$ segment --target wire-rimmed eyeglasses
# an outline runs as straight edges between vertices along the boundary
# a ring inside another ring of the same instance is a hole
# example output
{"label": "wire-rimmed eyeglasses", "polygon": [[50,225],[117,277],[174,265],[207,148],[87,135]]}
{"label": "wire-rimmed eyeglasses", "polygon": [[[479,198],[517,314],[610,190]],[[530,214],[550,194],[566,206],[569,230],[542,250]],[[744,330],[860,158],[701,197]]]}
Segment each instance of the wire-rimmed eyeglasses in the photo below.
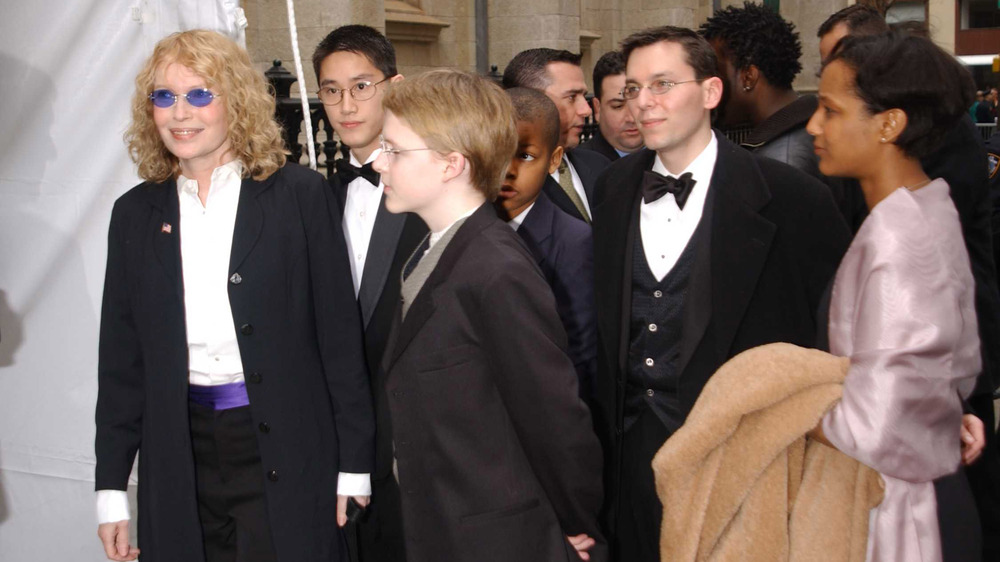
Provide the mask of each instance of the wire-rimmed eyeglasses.
{"label": "wire-rimmed eyeglasses", "polygon": [[157,89],[152,91],[148,96],[155,107],[162,108],[168,108],[174,105],[180,97],[185,98],[190,105],[194,107],[206,107],[217,97],[222,96],[204,88],[196,88],[189,91],[185,94],[176,94],[168,89]]}
{"label": "wire-rimmed eyeglasses", "polygon": [[404,149],[399,149],[393,148],[385,141],[384,137],[380,135],[379,138],[380,147],[384,155],[391,161],[391,157],[397,154],[406,152],[428,150],[433,150],[431,147],[427,147]]}
{"label": "wire-rimmed eyeglasses", "polygon": [[[647,87],[653,95],[661,95],[665,94],[678,85],[689,83],[700,83],[706,79],[696,79],[680,81],[673,81],[660,79],[654,81]],[[625,100],[632,100],[637,98],[644,86],[637,84],[628,84],[619,92]]]}
{"label": "wire-rimmed eyeglasses", "polygon": [[357,101],[365,101],[371,99],[375,94],[377,90],[376,86],[392,78],[389,77],[377,82],[365,81],[359,82],[346,89],[324,86],[317,91],[317,94],[323,104],[331,106],[338,105],[343,100],[344,90],[348,91],[353,99]]}

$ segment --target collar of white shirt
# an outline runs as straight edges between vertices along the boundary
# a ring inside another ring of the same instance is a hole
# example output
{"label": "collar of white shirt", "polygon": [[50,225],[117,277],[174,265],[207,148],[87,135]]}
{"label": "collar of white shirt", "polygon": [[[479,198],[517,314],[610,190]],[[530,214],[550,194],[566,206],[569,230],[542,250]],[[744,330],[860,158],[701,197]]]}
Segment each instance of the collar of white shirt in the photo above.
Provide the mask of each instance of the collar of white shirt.
{"label": "collar of white shirt", "polygon": [[533,209],[535,202],[533,201],[530,205],[514,218],[509,220],[508,224],[512,229],[516,231],[518,230],[530,211]]}
{"label": "collar of white shirt", "polygon": [[[242,175],[245,167],[240,160],[235,159],[214,169],[211,176],[210,195],[219,189],[229,184],[234,180],[238,183],[242,181]],[[183,175],[179,175],[177,181],[177,189],[180,194],[186,193],[194,195],[197,195],[199,186],[196,180],[188,178]]]}

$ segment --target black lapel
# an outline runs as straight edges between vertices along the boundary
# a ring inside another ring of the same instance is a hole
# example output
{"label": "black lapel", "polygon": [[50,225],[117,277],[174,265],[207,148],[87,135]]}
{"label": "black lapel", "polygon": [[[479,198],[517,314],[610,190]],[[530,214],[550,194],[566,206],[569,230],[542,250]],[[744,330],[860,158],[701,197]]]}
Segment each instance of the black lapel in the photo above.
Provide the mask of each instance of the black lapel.
{"label": "black lapel", "polygon": [[[719,154],[713,173],[714,207],[712,211],[710,260],[711,278],[711,308],[717,312],[712,318],[718,365],[727,359],[733,338],[743,318],[750,299],[754,293],[761,272],[767,259],[777,226],[758,212],[771,200],[770,191],[753,157],[750,153],[728,141],[717,131]],[[690,286],[696,291],[708,288],[708,283],[702,287]]]}
{"label": "black lapel", "polygon": [[542,190],[549,198],[552,203],[565,212],[580,220],[584,220],[584,218],[557,181],[548,175],[544,184]]}
{"label": "black lapel", "polygon": [[462,255],[469,244],[479,236],[480,232],[494,221],[499,221],[492,203],[486,202],[470,216],[460,227],[443,252],[436,266],[422,286],[410,307],[405,318],[398,327],[398,337],[394,338],[385,367],[388,372],[434,311],[433,293],[437,287],[447,280],[455,264]]}
{"label": "black lapel", "polygon": [[385,207],[385,195],[383,194],[377,213],[364,267],[358,298],[363,317],[363,324],[366,328],[378,303],[387,279],[408,214],[403,213],[397,214],[389,213]]}
{"label": "black lapel", "polygon": [[616,179],[606,175],[606,189],[607,195],[601,203],[600,220],[594,222],[594,238],[607,237],[612,243],[603,246],[608,253],[602,261],[609,264],[607,282],[612,284],[608,294],[615,295],[614,284],[620,284],[617,292],[620,296],[619,308],[609,318],[618,318],[617,341],[608,341],[604,344],[615,348],[606,348],[609,357],[617,357],[618,377],[622,379],[627,371],[627,360],[631,311],[631,295],[633,262],[632,258],[636,235],[639,228],[639,207],[641,199],[641,184],[643,172],[651,168],[655,152],[645,149],[624,162]]}
{"label": "black lapel", "polygon": [[544,193],[540,193],[532,207],[517,230],[518,235],[525,240],[536,261],[540,261],[549,254],[554,218],[554,214],[558,210]]}
{"label": "black lapel", "polygon": [[280,170],[262,181],[257,181],[250,178],[243,179],[240,192],[235,222],[229,270],[230,273],[236,272],[256,244],[263,228],[263,213],[260,202],[257,200],[258,196],[274,184],[281,171]]}
{"label": "black lapel", "polygon": [[171,284],[175,287],[179,297],[183,298],[183,284],[180,274],[181,261],[180,246],[180,227],[179,204],[176,181],[172,179],[162,183],[149,185],[149,202],[159,212],[153,212],[150,216],[148,231],[152,239],[152,245],[155,254]]}
{"label": "black lapel", "polygon": [[343,219],[344,210],[346,203],[347,190],[348,190],[347,186],[342,184],[338,176],[335,173],[328,178],[328,182],[338,204],[339,219]]}

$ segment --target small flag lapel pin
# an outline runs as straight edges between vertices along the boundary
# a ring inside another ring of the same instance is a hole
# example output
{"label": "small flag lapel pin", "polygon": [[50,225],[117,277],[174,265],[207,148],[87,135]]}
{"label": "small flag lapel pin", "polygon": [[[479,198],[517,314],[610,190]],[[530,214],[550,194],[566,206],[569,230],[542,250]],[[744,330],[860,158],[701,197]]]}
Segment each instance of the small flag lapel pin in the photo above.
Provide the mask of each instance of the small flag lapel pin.
{"label": "small flag lapel pin", "polygon": [[172,225],[168,223],[164,222],[161,227],[161,232],[164,233],[170,234],[172,231]]}

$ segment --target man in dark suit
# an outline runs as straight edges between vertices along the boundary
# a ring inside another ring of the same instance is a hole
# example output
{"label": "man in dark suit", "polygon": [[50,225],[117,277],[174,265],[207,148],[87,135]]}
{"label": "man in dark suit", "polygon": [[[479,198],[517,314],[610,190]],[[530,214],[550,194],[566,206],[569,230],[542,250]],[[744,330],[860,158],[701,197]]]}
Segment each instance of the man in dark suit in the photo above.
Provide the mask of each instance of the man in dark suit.
{"label": "man in dark suit", "polygon": [[517,54],[506,67],[503,77],[503,88],[523,87],[535,89],[543,92],[555,103],[560,115],[560,146],[564,147],[564,158],[557,171],[551,175],[561,189],[556,189],[550,185],[543,190],[557,206],[572,216],[589,223],[592,219],[590,202],[594,196],[593,190],[597,177],[609,163],[608,159],[595,152],[577,149],[585,121],[593,112],[585,97],[587,89],[580,63],[581,55],[562,50],[535,48]]}
{"label": "man in dark suit", "polygon": [[606,560],[606,547],[596,524],[600,501],[600,446],[591,429],[589,412],[577,394],[577,378],[565,350],[565,338],[552,295],[526,248],[513,231],[497,218],[492,203],[517,142],[509,99],[484,77],[443,69],[401,83],[386,95],[385,148],[375,164],[386,184],[388,210],[419,213],[432,231],[403,268],[400,304],[384,362],[404,520],[405,543],[409,562],[466,562],[567,561],[586,550],[593,561]]}
{"label": "man in dark suit", "polygon": [[539,91],[527,88],[511,88],[506,91],[513,103],[518,133],[518,146],[509,166],[496,203],[498,215],[510,225],[526,243],[554,294],[559,315],[567,334],[570,355],[579,378],[581,396],[589,405],[593,399],[596,368],[596,325],[593,286],[593,251],[591,230],[585,223],[572,217],[554,205],[542,191],[545,183],[556,183],[548,174],[557,169],[562,157],[562,147],[558,146],[559,132],[558,111],[548,97]]}
{"label": "man in dark suit", "polygon": [[631,115],[626,108],[625,101],[621,94],[625,81],[625,63],[620,51],[610,51],[602,56],[595,65],[592,77],[594,86],[593,109],[593,116],[599,127],[593,138],[580,145],[580,148],[600,153],[613,162],[620,158],[636,151],[642,147],[642,138]]}
{"label": "man in dark suit", "polygon": [[349,533],[349,541],[359,560],[366,562],[403,562],[404,556],[398,486],[392,476],[391,422],[385,402],[384,375],[380,365],[399,296],[399,273],[403,264],[427,232],[426,226],[418,216],[411,214],[391,214],[384,207],[384,187],[371,165],[380,153],[379,142],[384,116],[381,100],[388,83],[401,81],[402,76],[397,73],[394,49],[387,39],[375,29],[360,25],[348,25],[334,30],[318,45],[313,56],[321,97],[329,121],[342,142],[350,148],[349,157],[335,161],[336,172],[328,178],[339,205],[335,215],[343,229],[347,241],[355,292],[362,315],[366,356],[374,398],[376,419],[376,454],[375,471],[371,476],[372,503],[358,525],[356,537]]}
{"label": "man in dark suit", "polygon": [[814,345],[818,304],[851,237],[826,187],[786,164],[755,157],[712,131],[710,115],[723,96],[713,48],[695,32],[685,28],[661,27],[633,34],[622,43],[627,62],[625,96],[648,148],[615,162],[599,180],[595,205],[594,235],[598,332],[598,427],[606,452],[607,525],[618,559],[638,562],[657,560],[661,512],[650,464],[654,454],[682,424],[709,377],[730,357],[751,347],[781,341],[808,347]]}

